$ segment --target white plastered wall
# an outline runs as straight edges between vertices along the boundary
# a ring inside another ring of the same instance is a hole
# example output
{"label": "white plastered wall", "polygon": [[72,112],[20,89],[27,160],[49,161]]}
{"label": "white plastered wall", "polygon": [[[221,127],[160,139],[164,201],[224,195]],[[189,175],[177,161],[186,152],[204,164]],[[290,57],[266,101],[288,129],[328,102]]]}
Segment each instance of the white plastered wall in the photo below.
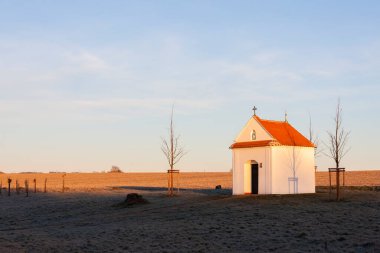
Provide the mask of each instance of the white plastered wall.
{"label": "white plastered wall", "polygon": [[[248,193],[251,193],[251,161],[255,161],[259,164],[259,180],[258,194],[271,194],[271,173],[270,158],[271,152],[270,147],[257,147],[255,148],[238,148],[232,150],[233,154],[233,194],[236,195]],[[261,163],[262,167],[260,167]]]}
{"label": "white plastered wall", "polygon": [[253,116],[247,123],[237,137],[235,141],[238,142],[242,142],[251,141],[251,134],[252,130],[255,130],[256,134],[256,139],[257,141],[262,140],[272,140],[273,138],[272,136],[268,134],[268,133],[257,121]]}
{"label": "white plastered wall", "polygon": [[[293,177],[292,162],[295,161],[296,169],[295,175],[298,179],[298,193],[315,193],[315,171],[314,166],[315,162],[314,155],[314,148],[310,147],[302,147],[280,146],[271,146],[272,172],[272,194],[289,194],[289,187],[288,178]],[[293,151],[295,155],[293,160]]]}

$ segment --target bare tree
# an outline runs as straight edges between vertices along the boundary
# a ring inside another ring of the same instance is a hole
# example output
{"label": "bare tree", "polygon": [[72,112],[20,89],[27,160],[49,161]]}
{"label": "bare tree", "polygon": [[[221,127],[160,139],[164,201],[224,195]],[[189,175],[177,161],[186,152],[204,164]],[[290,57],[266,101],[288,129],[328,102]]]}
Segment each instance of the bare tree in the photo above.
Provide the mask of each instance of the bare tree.
{"label": "bare tree", "polygon": [[342,110],[340,102],[340,99],[338,99],[334,120],[335,125],[335,129],[333,132],[327,131],[328,137],[328,142],[327,144],[328,152],[324,154],[333,159],[336,165],[336,168],[339,168],[340,163],[343,157],[347,154],[350,149],[351,148],[347,148],[348,136],[349,138],[350,133],[345,130],[342,125]]}
{"label": "bare tree", "polygon": [[165,156],[168,162],[171,172],[168,186],[169,186],[170,195],[173,195],[173,174],[174,166],[180,161],[183,156],[187,153],[179,143],[180,137],[179,135],[176,136],[174,131],[173,122],[173,116],[174,106],[172,106],[169,131],[169,137],[168,139],[162,138],[162,144],[161,149]]}
{"label": "bare tree", "polygon": [[315,158],[319,157],[319,156],[323,151],[323,149],[321,149],[319,143],[320,141],[318,135],[314,133],[312,126],[312,120],[310,114],[309,117],[309,141],[314,144],[314,156]]}
{"label": "bare tree", "polygon": [[296,146],[293,144],[288,152],[288,165],[292,173],[292,177],[288,177],[289,187],[291,182],[293,183],[293,192],[290,192],[290,187],[289,189],[289,193],[298,193],[298,181],[297,172],[299,165],[301,162],[302,158],[300,155],[300,148]]}
{"label": "bare tree", "polygon": [[[340,168],[340,163],[342,159],[347,153],[351,149],[347,147],[348,138],[351,132],[347,132],[342,125],[342,110],[340,102],[340,99],[338,99],[334,120],[335,125],[335,129],[332,133],[328,131],[328,141],[327,145],[328,151],[324,154],[326,155],[334,160],[336,166],[335,170],[336,174],[336,200],[339,200],[340,196],[339,197],[340,187],[340,181],[339,177],[340,171],[344,171],[344,169]],[[330,174],[330,168],[329,171]],[[331,192],[331,187],[330,190]]]}
{"label": "bare tree", "polygon": [[293,186],[293,193],[298,193],[298,183],[297,170],[302,160],[302,157],[300,153],[300,147],[298,147],[293,133],[290,128],[292,127],[287,123],[287,119],[286,121],[287,125],[286,124],[285,128],[290,139],[292,144],[290,148],[289,150],[288,148],[288,167],[290,168],[292,175],[292,177],[288,177],[288,181],[289,193],[291,193],[290,190],[290,186],[292,182]]}

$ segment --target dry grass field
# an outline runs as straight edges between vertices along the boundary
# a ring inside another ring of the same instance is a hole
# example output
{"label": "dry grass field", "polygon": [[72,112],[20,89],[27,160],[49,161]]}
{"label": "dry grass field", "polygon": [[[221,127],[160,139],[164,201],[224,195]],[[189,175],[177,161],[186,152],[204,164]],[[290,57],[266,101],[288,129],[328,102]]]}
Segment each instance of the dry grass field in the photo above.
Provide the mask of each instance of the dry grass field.
{"label": "dry grass field", "polygon": [[[372,171],[349,171],[345,172],[345,185],[350,186],[380,186],[380,170],[374,170]],[[316,185],[319,186],[328,186],[329,184],[329,177],[328,172],[317,172],[316,175]],[[332,175],[332,181],[335,185],[335,176],[333,172]]]}
{"label": "dry grass field", "polygon": [[[111,188],[109,187],[130,186],[153,187],[167,187],[167,173],[67,173],[64,178],[66,191],[90,191]],[[195,189],[213,189],[217,185],[222,185],[222,188],[232,189],[232,174],[219,172],[215,173],[207,173],[180,173],[178,180],[178,184],[180,188]],[[43,191],[45,177],[47,180],[47,191],[62,191],[63,181],[63,173],[27,173],[21,174],[18,173],[14,174],[0,174],[0,179],[4,188],[6,186],[7,178],[12,178],[12,188],[14,188],[17,179],[23,188],[25,179],[29,180],[30,188],[34,188],[33,179],[36,179],[38,191]],[[380,170],[375,171],[348,171],[345,175],[345,184],[348,186],[380,186]],[[316,186],[329,186],[329,180],[328,172],[316,172]],[[177,186],[177,176],[175,176],[175,182]],[[334,174],[331,181],[335,182]]]}
{"label": "dry grass field", "polygon": [[[24,184],[24,180],[29,180],[30,188],[34,188],[33,179],[36,179],[37,185],[37,191],[43,191],[45,178],[47,179],[47,191],[62,191],[63,183],[63,178],[65,181],[65,191],[91,191],[103,189],[108,189],[113,187],[126,186],[154,187],[158,188],[167,187],[167,173],[68,173],[63,177],[64,173],[16,173],[14,174],[0,174],[0,179],[3,183],[3,187],[5,187],[8,177],[12,179],[12,187],[14,189],[17,179],[23,188]],[[178,177],[175,174],[174,178],[175,186],[179,186],[180,188],[195,189],[206,189],[215,188],[216,185],[222,185],[222,187],[231,189],[232,185],[232,177],[231,173],[181,173]]]}
{"label": "dry grass field", "polygon": [[[327,190],[322,187],[314,194],[259,196],[231,196],[231,173],[181,173],[180,178],[181,192],[174,197],[167,197],[165,187],[167,183],[167,175],[162,173],[109,173],[67,174],[65,178],[66,192],[62,194],[62,174],[0,174],[3,186],[8,177],[20,181],[37,179],[38,193],[31,192],[27,198],[23,192],[18,195],[13,191],[9,198],[4,191],[0,197],[0,252],[187,252],[380,252],[380,192],[348,189],[344,191],[343,200],[339,202],[331,201]],[[140,193],[149,203],[121,209],[115,205],[123,201],[128,193]],[[350,183],[359,182],[363,185],[375,185],[378,179],[378,172],[363,173],[368,181],[356,179]],[[41,193],[45,176],[48,181],[48,193]],[[326,174],[317,173],[317,182],[325,182]],[[214,190],[217,184],[222,185],[223,190]]]}

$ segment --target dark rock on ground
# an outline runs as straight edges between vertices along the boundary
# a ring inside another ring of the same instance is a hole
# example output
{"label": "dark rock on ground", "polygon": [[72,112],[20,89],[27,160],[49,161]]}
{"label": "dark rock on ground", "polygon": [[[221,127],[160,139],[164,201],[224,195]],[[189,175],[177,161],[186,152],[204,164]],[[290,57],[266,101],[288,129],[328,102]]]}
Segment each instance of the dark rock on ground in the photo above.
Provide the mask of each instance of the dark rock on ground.
{"label": "dark rock on ground", "polygon": [[143,196],[136,193],[130,193],[129,195],[128,193],[126,199],[122,202],[113,206],[118,207],[131,207],[138,204],[145,204],[149,202],[147,200],[143,198]]}

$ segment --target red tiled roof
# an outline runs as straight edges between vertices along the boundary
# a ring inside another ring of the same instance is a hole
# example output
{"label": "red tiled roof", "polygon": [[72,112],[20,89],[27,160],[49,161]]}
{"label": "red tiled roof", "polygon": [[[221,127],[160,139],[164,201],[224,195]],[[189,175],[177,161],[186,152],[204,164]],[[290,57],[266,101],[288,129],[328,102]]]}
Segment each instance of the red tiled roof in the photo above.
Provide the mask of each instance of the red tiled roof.
{"label": "red tiled roof", "polygon": [[282,145],[293,146],[314,147],[314,144],[311,142],[294,128],[287,122],[283,121],[279,121],[265,120],[262,119],[257,116],[254,116],[259,123],[266,129],[268,133]]}
{"label": "red tiled roof", "polygon": [[278,142],[271,140],[264,140],[262,141],[255,141],[241,142],[237,142],[231,145],[230,148],[230,149],[239,148],[244,148],[259,147],[263,147],[273,145],[274,145]]}
{"label": "red tiled roof", "polygon": [[253,116],[262,126],[275,140],[265,140],[257,141],[239,142],[233,143],[230,147],[230,149],[239,148],[244,148],[261,147],[277,145],[294,146],[310,147],[314,147],[314,144],[311,142],[294,128],[287,122],[281,121],[263,120],[257,116]]}

